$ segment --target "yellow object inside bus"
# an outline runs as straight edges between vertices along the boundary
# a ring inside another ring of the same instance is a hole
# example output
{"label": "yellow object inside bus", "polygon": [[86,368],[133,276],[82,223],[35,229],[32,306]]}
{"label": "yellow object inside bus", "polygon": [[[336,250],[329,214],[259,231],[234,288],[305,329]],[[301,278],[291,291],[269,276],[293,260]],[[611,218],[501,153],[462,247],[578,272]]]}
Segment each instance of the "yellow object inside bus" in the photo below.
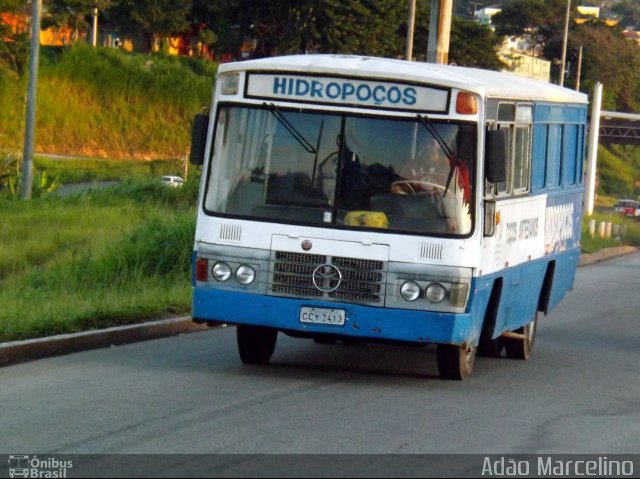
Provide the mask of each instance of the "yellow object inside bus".
{"label": "yellow object inside bus", "polygon": [[389,224],[386,214],[382,212],[364,211],[350,211],[345,215],[344,224],[350,226],[361,226],[365,227],[388,228]]}

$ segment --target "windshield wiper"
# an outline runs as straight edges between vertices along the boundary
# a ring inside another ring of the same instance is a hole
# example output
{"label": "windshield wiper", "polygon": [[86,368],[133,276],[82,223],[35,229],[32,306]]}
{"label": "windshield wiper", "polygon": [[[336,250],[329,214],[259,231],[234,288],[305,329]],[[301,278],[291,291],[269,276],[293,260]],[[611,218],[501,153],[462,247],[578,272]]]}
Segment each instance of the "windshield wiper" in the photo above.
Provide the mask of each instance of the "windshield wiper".
{"label": "windshield wiper", "polygon": [[450,171],[447,180],[443,197],[445,197],[447,193],[454,174],[455,168],[461,166],[459,161],[449,146],[442,137],[433,124],[430,118],[426,115],[416,114],[418,119],[434,138],[444,152],[448,159],[450,164]]}
{"label": "windshield wiper", "polygon": [[307,152],[312,154],[317,155],[317,149],[307,140],[304,137],[284,116],[275,104],[265,102],[263,105],[267,107],[269,110],[280,123],[292,136]]}

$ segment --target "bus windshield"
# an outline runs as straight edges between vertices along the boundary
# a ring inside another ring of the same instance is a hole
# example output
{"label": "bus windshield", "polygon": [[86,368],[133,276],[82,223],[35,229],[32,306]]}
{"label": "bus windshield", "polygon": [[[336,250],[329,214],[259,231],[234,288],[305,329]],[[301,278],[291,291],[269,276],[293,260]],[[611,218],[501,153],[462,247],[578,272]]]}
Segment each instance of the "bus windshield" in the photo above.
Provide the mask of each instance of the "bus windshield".
{"label": "bus windshield", "polygon": [[[274,106],[263,107],[221,106],[217,119],[213,159],[208,179],[204,207],[208,214],[225,214],[258,220],[319,225],[326,227],[365,228],[435,235],[470,235],[472,228],[472,206],[476,140],[476,125],[472,123],[431,121],[439,139],[417,118],[399,118],[363,116],[324,112],[280,110]],[[445,142],[452,155],[448,156],[439,140]]]}

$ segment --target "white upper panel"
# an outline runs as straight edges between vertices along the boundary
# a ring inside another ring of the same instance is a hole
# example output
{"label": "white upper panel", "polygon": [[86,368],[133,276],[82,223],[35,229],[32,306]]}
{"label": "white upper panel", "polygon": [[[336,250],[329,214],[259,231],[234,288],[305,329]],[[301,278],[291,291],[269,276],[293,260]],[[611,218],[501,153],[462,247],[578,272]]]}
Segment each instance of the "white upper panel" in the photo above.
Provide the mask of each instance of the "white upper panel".
{"label": "white upper panel", "polygon": [[386,80],[415,82],[456,88],[478,94],[484,97],[499,98],[509,98],[532,101],[534,100],[567,103],[588,103],[587,95],[566,88],[513,74],[479,69],[391,59],[345,55],[294,55],[222,64],[218,67],[220,73],[231,71],[283,71],[327,75],[342,75],[352,77],[363,77]]}

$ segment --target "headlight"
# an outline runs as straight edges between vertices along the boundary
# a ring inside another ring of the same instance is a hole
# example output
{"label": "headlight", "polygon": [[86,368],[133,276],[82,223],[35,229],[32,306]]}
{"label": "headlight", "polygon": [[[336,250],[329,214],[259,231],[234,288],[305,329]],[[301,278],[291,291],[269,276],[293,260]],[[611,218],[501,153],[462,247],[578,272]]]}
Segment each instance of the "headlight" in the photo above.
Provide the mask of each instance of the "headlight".
{"label": "headlight", "polygon": [[238,93],[239,85],[239,73],[235,72],[229,72],[221,75],[220,81],[221,87],[221,93],[224,95],[234,95]]}
{"label": "headlight", "polygon": [[236,271],[236,278],[239,283],[246,285],[251,284],[255,280],[256,274],[255,270],[251,266],[247,265],[240,265]]}
{"label": "headlight", "polygon": [[212,274],[216,280],[223,282],[228,280],[231,275],[231,269],[229,265],[223,262],[218,262],[214,264],[212,270]]}
{"label": "headlight", "polygon": [[443,301],[446,295],[446,290],[442,284],[438,283],[431,283],[426,289],[425,295],[426,299],[432,303],[439,303]]}
{"label": "headlight", "polygon": [[400,292],[401,296],[407,301],[414,301],[420,296],[421,290],[419,285],[413,281],[407,281],[401,285]]}

